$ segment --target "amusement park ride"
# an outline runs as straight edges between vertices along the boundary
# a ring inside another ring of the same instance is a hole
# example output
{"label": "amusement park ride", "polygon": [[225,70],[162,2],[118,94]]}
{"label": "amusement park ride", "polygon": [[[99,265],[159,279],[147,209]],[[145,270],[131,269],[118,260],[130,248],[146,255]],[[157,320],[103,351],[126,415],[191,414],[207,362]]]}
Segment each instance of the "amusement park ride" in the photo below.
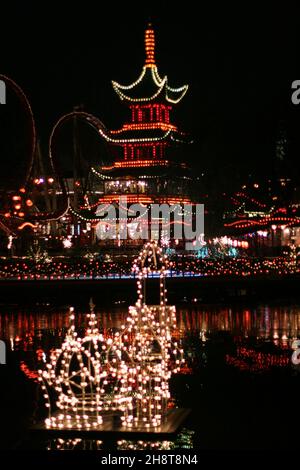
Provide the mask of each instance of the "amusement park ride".
{"label": "amusement park ride", "polygon": [[[11,188],[3,195],[0,208],[0,227],[8,236],[19,237],[23,230],[51,236],[60,235],[62,225],[67,235],[80,235],[81,231],[89,232],[90,240],[96,240],[96,227],[100,219],[97,209],[99,204],[115,204],[121,195],[128,197],[128,203],[140,203],[146,207],[152,203],[184,204],[192,202],[192,176],[186,164],[175,160],[168,150],[188,141],[187,137],[169,120],[172,108],[179,103],[189,88],[185,85],[175,89],[169,85],[168,77],[159,75],[155,59],[155,39],[153,27],[149,24],[145,32],[145,62],[140,75],[134,83],[125,86],[113,81],[112,85],[119,98],[129,108],[131,120],[117,130],[108,130],[100,119],[89,113],[78,109],[64,115],[57,121],[50,133],[48,155],[50,163],[51,174],[45,170],[37,142],[35,122],[30,104],[24,93],[16,83],[8,77],[0,76],[10,90],[14,91],[23,104],[30,129],[30,144],[28,169],[21,188]],[[57,144],[62,127],[69,122],[76,130],[81,122],[89,125],[96,131],[100,145],[104,143],[109,152],[112,148],[121,149],[122,153],[111,165],[93,165],[90,159],[82,170],[78,153],[78,145],[76,131],[74,134],[73,154],[73,167],[67,176],[63,169],[62,158]]]}
{"label": "amusement park ride", "polygon": [[[167,77],[159,74],[155,56],[155,36],[153,27],[149,24],[145,31],[145,61],[139,76],[132,84],[125,85],[112,81],[114,91],[128,112],[129,118],[120,129],[109,130],[98,117],[78,108],[60,117],[50,132],[47,161],[43,160],[37,136],[35,122],[30,103],[21,88],[10,78],[0,75],[0,83],[5,83],[7,94],[6,103],[0,111],[9,109],[9,94],[13,93],[22,105],[26,122],[24,127],[27,146],[27,163],[23,179],[17,183],[7,178],[0,178],[0,239],[13,253],[14,240],[25,240],[21,253],[32,244],[32,240],[43,239],[51,246],[49,240],[61,248],[75,244],[79,246],[89,246],[102,243],[107,227],[102,215],[108,205],[121,206],[119,199],[125,197],[128,204],[141,204],[147,210],[151,204],[167,204],[178,209],[184,215],[185,209],[184,204],[195,205],[197,201],[196,191],[197,183],[189,167],[176,156],[177,149],[190,142],[186,135],[171,121],[172,111],[183,98],[188,90],[188,85],[172,88]],[[253,196],[248,187],[244,186],[234,196],[228,199],[229,209],[223,213],[223,220],[217,220],[223,235],[243,237],[251,244],[254,236],[260,241],[265,239],[260,235],[267,233],[273,247],[275,237],[280,245],[286,233],[300,240],[300,229],[299,204],[280,204],[280,198],[270,197],[267,203],[260,197]],[[108,243],[104,241],[106,247],[128,248],[142,245],[141,241],[125,239],[117,235]],[[96,158],[92,151],[82,151],[81,144],[82,132],[92,128],[95,132],[87,137],[86,142],[94,139],[98,149]],[[61,145],[62,133],[66,141],[68,126],[72,128],[72,149],[67,156]],[[122,230],[122,219],[116,211],[117,234]],[[127,209],[127,222],[132,223],[131,209]],[[254,183],[254,192],[258,195],[259,185]],[[163,239],[163,229],[157,237]],[[280,185],[286,185],[286,181],[280,180]]]}

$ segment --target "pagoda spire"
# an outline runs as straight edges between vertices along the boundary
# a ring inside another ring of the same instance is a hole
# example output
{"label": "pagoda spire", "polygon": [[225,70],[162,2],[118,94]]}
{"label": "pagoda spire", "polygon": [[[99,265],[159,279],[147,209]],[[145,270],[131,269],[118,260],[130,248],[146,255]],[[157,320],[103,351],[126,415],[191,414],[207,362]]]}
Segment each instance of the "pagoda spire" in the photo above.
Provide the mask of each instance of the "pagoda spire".
{"label": "pagoda spire", "polygon": [[148,25],[145,31],[145,52],[146,56],[145,63],[145,67],[154,67],[156,66],[155,61],[155,35],[154,30],[151,23],[148,23]]}

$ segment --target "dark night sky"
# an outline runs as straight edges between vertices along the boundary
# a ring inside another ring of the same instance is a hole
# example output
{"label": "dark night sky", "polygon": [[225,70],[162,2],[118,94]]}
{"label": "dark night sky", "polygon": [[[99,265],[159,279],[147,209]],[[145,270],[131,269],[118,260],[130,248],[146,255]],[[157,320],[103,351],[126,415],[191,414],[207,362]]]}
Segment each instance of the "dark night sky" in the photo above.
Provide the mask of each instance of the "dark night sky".
{"label": "dark night sky", "polygon": [[97,115],[109,127],[121,126],[120,105],[111,87],[110,80],[115,79],[125,84],[137,78],[144,60],[143,43],[144,27],[150,16],[155,26],[157,43],[156,56],[160,74],[168,74],[171,86],[189,83],[191,88],[176,113],[177,124],[192,134],[196,143],[186,154],[200,171],[208,171],[215,174],[221,185],[224,178],[227,184],[248,173],[266,174],[274,165],[275,143],[279,122],[283,121],[289,141],[288,165],[298,172],[300,143],[300,108],[291,104],[291,82],[300,78],[300,12],[282,4],[280,8],[274,4],[264,11],[259,4],[240,2],[238,7],[225,5],[221,8],[214,3],[209,8],[199,1],[200,11],[195,12],[193,1],[182,2],[182,7],[174,6],[174,2],[141,2],[137,8],[137,2],[105,2],[88,0],[79,3],[50,1],[37,2],[29,1],[1,6],[1,48],[0,73],[10,75],[24,89],[32,105],[40,138],[45,149],[51,127],[60,115],[71,110],[75,104],[83,104],[85,109]]}

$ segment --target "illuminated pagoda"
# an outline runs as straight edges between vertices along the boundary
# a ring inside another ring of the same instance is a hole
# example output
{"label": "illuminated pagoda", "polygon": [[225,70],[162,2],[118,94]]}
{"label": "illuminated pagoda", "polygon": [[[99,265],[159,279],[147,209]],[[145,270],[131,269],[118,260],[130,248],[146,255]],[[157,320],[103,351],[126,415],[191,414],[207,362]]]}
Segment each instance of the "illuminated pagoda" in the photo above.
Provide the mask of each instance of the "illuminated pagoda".
{"label": "illuminated pagoda", "polygon": [[111,136],[107,139],[113,144],[121,146],[123,150],[123,160],[115,163],[115,167],[122,168],[157,166],[167,166],[166,149],[173,141],[182,141],[183,135],[179,133],[176,126],[170,122],[170,114],[173,105],[179,103],[188,89],[188,84],[176,89],[169,87],[167,76],[160,78],[155,61],[155,43],[154,32],[150,24],[145,32],[145,45],[146,57],[145,64],[139,77],[135,82],[127,86],[121,85],[113,80],[113,88],[130,109],[131,113],[131,122],[124,124],[121,129],[110,132]]}
{"label": "illuminated pagoda", "polygon": [[[75,215],[87,222],[91,220],[95,223],[98,215],[97,206],[101,204],[117,204],[122,196],[126,196],[128,204],[142,203],[146,208],[151,203],[177,205],[188,204],[192,203],[191,184],[192,177],[189,169],[185,163],[177,161],[174,149],[184,143],[189,143],[187,136],[178,130],[177,126],[171,122],[171,114],[173,107],[181,101],[188,89],[188,85],[184,85],[178,88],[169,87],[168,77],[159,75],[155,57],[155,37],[153,28],[150,23],[145,30],[145,62],[141,73],[135,82],[129,85],[125,85],[112,81],[113,88],[120,99],[130,111],[130,120],[117,130],[108,130],[103,126],[98,127],[98,133],[116,150],[117,156],[111,166],[92,167],[91,172],[98,185],[102,185],[102,194],[99,200],[92,200],[91,195],[85,195],[85,204]],[[102,229],[98,225],[97,232]],[[134,245],[137,241],[130,240]],[[161,232],[160,238],[164,237]],[[128,220],[130,215],[128,211]]]}

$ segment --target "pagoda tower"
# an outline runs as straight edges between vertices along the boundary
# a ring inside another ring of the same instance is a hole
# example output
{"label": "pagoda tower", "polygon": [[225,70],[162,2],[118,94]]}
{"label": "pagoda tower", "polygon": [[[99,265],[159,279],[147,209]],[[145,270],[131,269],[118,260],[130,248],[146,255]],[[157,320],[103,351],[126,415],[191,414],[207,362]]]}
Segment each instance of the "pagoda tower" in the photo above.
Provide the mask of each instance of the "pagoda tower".
{"label": "pagoda tower", "polygon": [[[91,168],[93,176],[97,181],[97,199],[86,197],[86,203],[81,213],[82,219],[86,221],[91,220],[94,226],[97,219],[97,205],[118,203],[120,196],[126,196],[128,204],[140,203],[146,206],[153,203],[162,204],[179,205],[192,203],[192,192],[193,188],[191,172],[186,163],[173,158],[174,148],[191,142],[186,134],[178,130],[177,126],[172,122],[172,112],[175,106],[182,100],[188,89],[188,85],[184,85],[177,88],[171,87],[167,76],[160,76],[156,63],[155,54],[155,34],[152,25],[148,24],[145,33],[145,61],[139,76],[132,84],[124,85],[112,80],[112,86],[122,103],[128,108],[128,119],[119,130],[109,130],[102,126],[98,128],[98,132],[107,142],[111,146],[115,148],[117,156],[112,164]],[[100,192],[100,182],[103,188]]]}
{"label": "pagoda tower", "polygon": [[155,60],[155,39],[153,27],[149,24],[145,34],[145,62],[140,75],[136,81],[129,85],[122,85],[114,81],[112,82],[113,88],[119,97],[130,109],[131,121],[124,124],[122,128],[111,132],[110,142],[123,148],[123,161],[120,167],[166,166],[166,148],[173,140],[179,140],[183,137],[178,131],[176,126],[170,122],[170,116],[173,106],[180,102],[188,88],[188,84],[176,89],[168,86],[168,76],[160,77]]}

